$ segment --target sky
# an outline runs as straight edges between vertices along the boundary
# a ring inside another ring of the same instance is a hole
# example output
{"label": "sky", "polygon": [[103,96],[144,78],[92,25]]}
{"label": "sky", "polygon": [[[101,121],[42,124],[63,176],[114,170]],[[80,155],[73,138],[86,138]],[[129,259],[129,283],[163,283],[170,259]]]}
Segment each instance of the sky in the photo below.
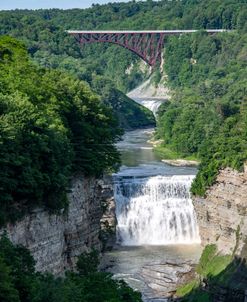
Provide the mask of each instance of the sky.
{"label": "sky", "polygon": [[127,2],[131,0],[0,0],[0,10],[21,9],[29,9],[50,8],[59,8],[63,9],[74,8],[85,8],[89,7],[93,4],[102,4],[110,2]]}

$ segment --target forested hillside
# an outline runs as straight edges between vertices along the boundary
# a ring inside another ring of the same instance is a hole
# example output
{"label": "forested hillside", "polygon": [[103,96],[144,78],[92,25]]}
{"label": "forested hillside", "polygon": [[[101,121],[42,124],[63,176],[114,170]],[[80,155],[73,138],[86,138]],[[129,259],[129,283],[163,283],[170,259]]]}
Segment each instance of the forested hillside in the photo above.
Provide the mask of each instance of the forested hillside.
{"label": "forested hillside", "polygon": [[[0,34],[6,35],[10,35],[22,40],[28,48],[30,54],[38,65],[48,68],[57,68],[70,73],[79,79],[88,82],[95,91],[102,96],[103,101],[112,108],[115,114],[120,117],[119,121],[121,126],[128,129],[140,127],[151,126],[155,123],[154,118],[150,111],[129,99],[118,90],[126,91],[126,87],[133,88],[143,79],[143,75],[138,70],[137,66],[132,68],[132,73],[128,74],[126,71],[132,62],[137,62],[139,59],[132,54],[121,48],[109,47],[109,45],[93,45],[93,47],[82,47],[71,37],[64,30],[77,26],[84,28],[93,28],[96,20],[98,20],[95,12],[100,9],[107,20],[108,18],[108,7],[104,13],[105,6],[96,6],[95,8],[86,10],[49,10],[0,12]],[[101,80],[101,89],[97,89],[99,85],[99,76]],[[104,90],[102,88],[104,82],[105,84]],[[98,23],[104,24],[103,20]]]}
{"label": "forested hillside", "polygon": [[[88,45],[81,47],[64,31],[70,29],[155,29],[198,29],[209,28],[244,29],[246,17],[246,0],[205,1],[197,0],[171,1],[165,0],[159,1],[131,1],[127,3],[113,3],[105,5],[95,5],[88,9],[57,10],[59,9],[30,11],[26,10],[6,11],[0,11],[0,34],[8,34],[23,40],[35,61],[45,67],[60,68],[75,74],[81,79],[91,83],[95,74],[102,75],[111,79],[116,87],[123,91],[130,90],[140,83],[145,75],[138,67],[139,58],[125,49],[114,45],[100,44]],[[135,64],[131,72],[126,74],[126,69],[130,67],[131,63]]]}
{"label": "forested hillside", "polygon": [[170,40],[166,50],[166,68],[171,86],[176,92],[172,101],[164,107],[159,120],[158,137],[165,139],[165,144],[183,156],[194,155],[202,160],[202,165],[197,180],[192,187],[195,194],[203,194],[207,186],[211,184],[215,178],[218,168],[228,166],[240,169],[247,157],[247,108],[246,89],[247,85],[246,70],[247,37],[245,33],[234,32],[215,36],[208,36],[202,33],[191,36],[185,36],[181,39],[174,38]]}
{"label": "forested hillside", "polygon": [[244,162],[247,158],[247,79],[246,75],[247,67],[247,34],[242,30],[210,36],[203,32],[178,38],[170,38],[165,51],[166,60],[165,67],[168,77],[168,82],[174,93],[172,100],[164,106],[160,113],[157,132],[157,137],[164,140],[164,147],[168,147],[176,152],[178,156],[194,156],[202,161],[198,175],[192,187],[193,194],[203,195],[208,187],[214,182],[219,168],[231,167],[242,171]]}
{"label": "forested hillside", "polygon": [[71,175],[75,173],[98,176],[108,170],[114,170],[119,164],[119,154],[113,144],[118,140],[122,132],[119,128],[117,120],[113,115],[111,110],[100,101],[90,90],[87,84],[65,73],[59,71],[42,69],[31,63],[25,48],[21,43],[12,38],[1,36],[0,41],[0,138],[0,162],[1,166],[0,177],[0,225],[10,220],[15,220],[21,216],[30,208],[43,205],[51,210],[58,210],[66,206],[66,195]]}

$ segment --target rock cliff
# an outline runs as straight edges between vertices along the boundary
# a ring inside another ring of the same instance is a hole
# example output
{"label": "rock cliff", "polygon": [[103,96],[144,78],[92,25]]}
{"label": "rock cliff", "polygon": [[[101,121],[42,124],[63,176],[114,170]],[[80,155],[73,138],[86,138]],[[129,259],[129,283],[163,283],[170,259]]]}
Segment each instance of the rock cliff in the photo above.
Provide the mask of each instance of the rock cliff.
{"label": "rock cliff", "polygon": [[152,78],[151,77],[146,81],[136,88],[128,93],[127,96],[133,99],[139,98],[146,99],[164,99],[168,100],[171,96],[171,92],[170,91],[165,84],[163,83],[167,81],[166,76],[167,75],[164,75],[157,86],[152,82]]}
{"label": "rock cliff", "polygon": [[208,190],[205,198],[194,197],[194,204],[200,231],[200,234],[203,247],[207,244],[213,243],[217,244],[219,250],[224,254],[229,254],[235,251],[239,256],[244,246],[247,238],[247,169],[242,173],[229,168],[220,171],[215,184]]}
{"label": "rock cliff", "polygon": [[107,184],[102,180],[91,178],[86,178],[82,176],[78,176],[73,179],[71,185],[71,190],[68,195],[69,205],[68,209],[59,215],[51,214],[40,208],[35,210],[15,224],[8,224],[5,229],[1,229],[1,234],[6,230],[9,237],[14,244],[22,244],[30,250],[36,261],[36,269],[39,271],[48,271],[57,274],[62,274],[66,268],[73,269],[76,262],[76,258],[83,252],[91,248],[101,249],[102,244],[99,238],[101,230],[101,220],[104,215],[102,204],[108,204],[108,198],[112,203],[113,190],[109,178]]}

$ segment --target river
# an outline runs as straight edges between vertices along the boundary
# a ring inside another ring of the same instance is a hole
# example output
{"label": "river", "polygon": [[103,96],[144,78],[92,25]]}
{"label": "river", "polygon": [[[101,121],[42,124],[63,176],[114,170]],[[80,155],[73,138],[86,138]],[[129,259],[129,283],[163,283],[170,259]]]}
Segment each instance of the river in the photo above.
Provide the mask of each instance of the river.
{"label": "river", "polygon": [[[114,274],[114,278],[124,279],[130,286],[142,292],[143,301],[154,302],[166,301],[162,294],[162,287],[155,283],[155,275],[153,281],[146,277],[148,267],[149,273],[157,265],[163,265],[168,262],[197,262],[201,252],[199,235],[194,210],[190,196],[190,186],[197,172],[196,168],[190,167],[175,167],[162,163],[161,159],[153,150],[152,144],[148,142],[152,136],[154,129],[141,129],[127,132],[118,146],[122,156],[122,166],[119,172],[113,175],[116,205],[117,227],[117,243],[112,251],[105,253],[102,264],[103,269]],[[145,100],[145,105],[157,110],[153,104],[148,104],[153,100]]]}

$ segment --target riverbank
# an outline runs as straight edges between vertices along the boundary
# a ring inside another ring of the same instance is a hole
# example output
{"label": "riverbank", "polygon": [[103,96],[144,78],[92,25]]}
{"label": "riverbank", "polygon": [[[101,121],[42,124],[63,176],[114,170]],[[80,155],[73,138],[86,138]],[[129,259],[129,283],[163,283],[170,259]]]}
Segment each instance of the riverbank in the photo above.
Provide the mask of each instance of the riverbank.
{"label": "riverbank", "polygon": [[177,287],[185,283],[194,278],[195,267],[199,261],[201,253],[201,248],[199,244],[195,245],[174,245],[152,246],[148,245],[142,246],[117,246],[111,251],[105,253],[99,268],[105,272],[109,272],[113,274],[115,279],[124,279],[132,288],[142,292],[142,302],[156,302],[160,301],[165,302],[170,297],[174,295]]}
{"label": "riverbank", "polygon": [[200,163],[198,161],[194,160],[177,159],[173,160],[162,160],[162,162],[163,162],[170,165],[175,166],[181,166],[185,167],[190,166],[195,166],[195,167],[199,166]]}
{"label": "riverbank", "polygon": [[184,157],[179,153],[166,146],[162,146],[159,141],[152,141],[152,140],[149,142],[153,144],[154,151],[158,156],[162,158],[162,162],[174,166],[199,166],[200,162],[198,158],[197,157],[192,155]]}

